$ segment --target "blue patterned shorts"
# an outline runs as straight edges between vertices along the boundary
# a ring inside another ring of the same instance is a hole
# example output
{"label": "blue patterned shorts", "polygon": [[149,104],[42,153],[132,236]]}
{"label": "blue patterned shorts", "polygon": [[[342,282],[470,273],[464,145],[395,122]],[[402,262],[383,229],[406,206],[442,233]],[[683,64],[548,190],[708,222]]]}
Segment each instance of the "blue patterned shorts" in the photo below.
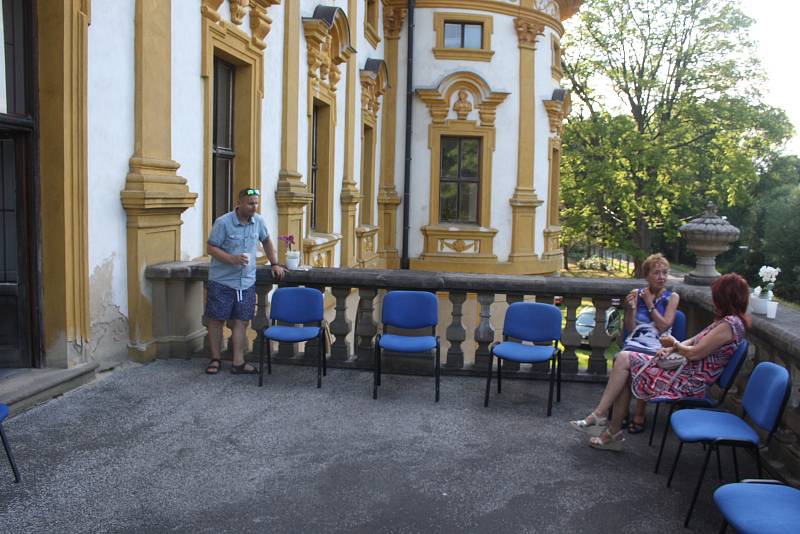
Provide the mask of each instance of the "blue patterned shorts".
{"label": "blue patterned shorts", "polygon": [[252,320],[254,314],[256,301],[255,285],[243,290],[238,291],[222,284],[212,281],[208,281],[207,288],[206,318],[214,320],[237,320],[248,321]]}

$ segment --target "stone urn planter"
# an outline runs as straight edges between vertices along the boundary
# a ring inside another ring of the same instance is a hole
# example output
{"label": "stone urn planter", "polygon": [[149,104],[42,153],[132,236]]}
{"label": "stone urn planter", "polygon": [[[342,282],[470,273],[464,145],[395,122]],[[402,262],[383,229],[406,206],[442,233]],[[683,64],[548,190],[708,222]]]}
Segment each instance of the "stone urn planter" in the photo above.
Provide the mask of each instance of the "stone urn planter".
{"label": "stone urn planter", "polygon": [[708,202],[705,211],[701,216],[690,221],[679,228],[680,233],[687,242],[687,248],[695,254],[697,259],[695,269],[684,277],[684,283],[696,285],[709,285],[721,275],[715,268],[715,258],[720,254],[728,250],[730,244],[739,238],[740,230],[721,217],[717,215],[717,208],[712,202]]}

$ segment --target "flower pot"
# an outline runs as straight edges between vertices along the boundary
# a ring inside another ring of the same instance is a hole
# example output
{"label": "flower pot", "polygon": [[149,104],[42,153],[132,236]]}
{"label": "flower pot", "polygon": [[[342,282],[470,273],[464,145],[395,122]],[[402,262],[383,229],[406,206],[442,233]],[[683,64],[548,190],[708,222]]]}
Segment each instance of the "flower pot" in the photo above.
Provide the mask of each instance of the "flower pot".
{"label": "flower pot", "polygon": [[770,300],[771,301],[767,301],[766,316],[769,319],[775,319],[778,305],[778,302]]}
{"label": "flower pot", "polygon": [[300,255],[299,251],[288,251],[286,254],[286,267],[290,270],[295,270],[299,267],[300,263]]}
{"label": "flower pot", "polygon": [[755,297],[751,298],[751,302],[753,313],[762,315],[766,314],[767,310],[767,302],[771,302],[765,298]]}

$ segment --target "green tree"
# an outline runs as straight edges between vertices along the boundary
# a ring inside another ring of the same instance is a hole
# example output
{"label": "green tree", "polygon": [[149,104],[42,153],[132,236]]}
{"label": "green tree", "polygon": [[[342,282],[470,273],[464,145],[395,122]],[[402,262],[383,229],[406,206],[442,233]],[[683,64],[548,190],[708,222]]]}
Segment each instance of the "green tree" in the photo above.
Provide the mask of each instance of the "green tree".
{"label": "green tree", "polygon": [[791,125],[783,112],[761,103],[759,88],[762,78],[747,31],[752,22],[732,0],[589,0],[583,4],[578,22],[567,35],[564,67],[576,102],[564,134],[563,182],[565,241],[588,239],[628,251],[638,262],[653,250],[654,237],[674,241],[682,221],[701,212],[708,199],[726,209],[750,203],[759,169],[767,166],[791,132]]}

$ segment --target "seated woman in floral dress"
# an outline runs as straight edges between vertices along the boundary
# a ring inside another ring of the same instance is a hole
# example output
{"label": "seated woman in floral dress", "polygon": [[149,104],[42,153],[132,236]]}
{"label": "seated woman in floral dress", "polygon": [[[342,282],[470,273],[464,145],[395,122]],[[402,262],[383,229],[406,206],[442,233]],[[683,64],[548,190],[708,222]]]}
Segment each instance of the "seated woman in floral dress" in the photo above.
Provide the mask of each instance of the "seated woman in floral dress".
{"label": "seated woman in floral dress", "polygon": [[[623,344],[622,350],[654,355],[661,346],[659,339],[661,335],[670,334],[679,302],[679,294],[666,288],[669,272],[669,262],[662,254],[658,253],[647,257],[642,265],[642,271],[648,287],[641,289],[634,289],[625,297],[624,329],[628,334]],[[628,426],[628,433],[639,433],[644,430],[646,401],[637,401],[635,412]]]}
{"label": "seated woman in floral dress", "polygon": [[[574,429],[594,435],[589,442],[591,447],[608,450],[622,450],[623,435],[621,425],[628,409],[631,392],[639,399],[646,400],[657,397],[675,399],[704,396],[707,387],[716,381],[730,358],[744,338],[750,319],[746,312],[749,298],[749,286],[743,278],[736,274],[727,274],[715,281],[711,288],[711,293],[716,315],[715,320],[696,336],[684,342],[678,342],[672,335],[662,338],[663,347],[654,355],[625,351],[619,354],[606,387],[598,404],[586,418],[569,422]],[[670,370],[659,368],[656,360],[674,353],[684,356],[688,362],[681,368]],[[609,424],[607,415],[613,404],[613,417]]]}

